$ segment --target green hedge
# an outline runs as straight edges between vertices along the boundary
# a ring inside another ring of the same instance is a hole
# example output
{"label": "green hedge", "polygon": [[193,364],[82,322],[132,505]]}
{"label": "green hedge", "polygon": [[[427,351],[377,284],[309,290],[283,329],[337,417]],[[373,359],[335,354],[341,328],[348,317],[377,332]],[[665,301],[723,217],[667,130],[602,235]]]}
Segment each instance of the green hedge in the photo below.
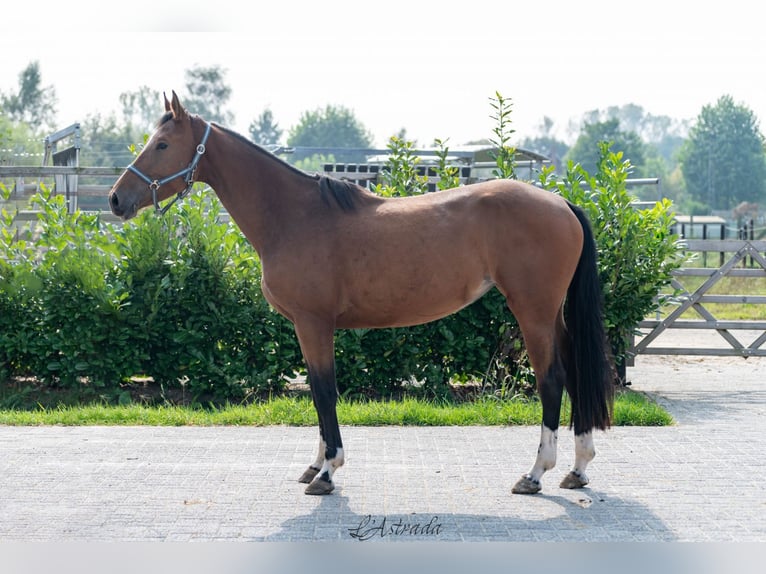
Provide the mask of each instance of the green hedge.
{"label": "green hedge", "polygon": [[52,387],[102,389],[106,395],[117,393],[122,383],[135,376],[149,377],[166,389],[185,387],[192,400],[241,400],[249,393],[278,389],[301,368],[299,350],[291,325],[269,308],[260,291],[258,258],[235,226],[221,223],[219,201],[201,194],[184,203],[171,217],[157,218],[151,213],[141,215],[135,222],[121,227],[102,224],[96,216],[67,215],[63,198],[42,193],[36,200],[42,214],[34,229],[35,241],[14,241],[9,215],[4,218],[0,265],[0,377],[33,377]]}

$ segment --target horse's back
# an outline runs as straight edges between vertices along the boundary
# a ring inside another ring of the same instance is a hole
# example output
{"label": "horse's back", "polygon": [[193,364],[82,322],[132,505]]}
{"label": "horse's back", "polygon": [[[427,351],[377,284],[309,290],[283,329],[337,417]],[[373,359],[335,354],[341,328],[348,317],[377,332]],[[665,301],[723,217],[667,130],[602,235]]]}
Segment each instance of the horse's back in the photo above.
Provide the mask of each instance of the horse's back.
{"label": "horse's back", "polygon": [[506,179],[497,179],[455,188],[453,202],[446,194],[444,203],[455,211],[461,229],[474,228],[485,236],[485,241],[503,251],[512,246],[514,251],[525,252],[527,256],[533,256],[536,252],[549,257],[559,252],[564,256],[574,251],[574,260],[579,259],[579,247],[582,242],[582,227],[566,200],[559,195],[524,182]]}
{"label": "horse's back", "polygon": [[[490,262],[491,275],[494,282],[507,298],[510,305],[517,314],[541,310],[540,320],[552,318],[563,301],[572,276],[579,262],[583,241],[583,228],[567,202],[560,196],[526,183],[510,180],[493,180],[476,184],[474,188],[468,190],[475,200],[477,226],[482,226]],[[521,310],[518,305],[524,305],[527,309]]]}

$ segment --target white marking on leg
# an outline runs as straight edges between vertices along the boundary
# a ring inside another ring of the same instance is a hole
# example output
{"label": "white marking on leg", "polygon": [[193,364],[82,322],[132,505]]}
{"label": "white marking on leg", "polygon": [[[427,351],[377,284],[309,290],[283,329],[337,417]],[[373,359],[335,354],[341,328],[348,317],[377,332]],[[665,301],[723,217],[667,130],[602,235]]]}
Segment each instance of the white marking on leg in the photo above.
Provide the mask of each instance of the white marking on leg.
{"label": "white marking on leg", "polygon": [[337,448],[336,454],[334,458],[324,460],[320,471],[317,476],[317,480],[321,479],[332,483],[332,477],[334,472],[344,464],[344,453],[343,448]]}
{"label": "white marking on leg", "polygon": [[313,468],[318,470],[322,468],[325,461],[326,444],[320,434],[318,450],[317,456],[314,463],[310,465],[312,469]]}
{"label": "white marking on leg", "polygon": [[552,430],[543,425],[541,427],[541,438],[535,463],[527,476],[534,481],[539,483],[544,473],[554,467],[556,463],[557,451],[558,430]]}
{"label": "white marking on leg", "polygon": [[588,480],[585,471],[588,464],[592,461],[596,454],[594,446],[592,432],[587,432],[580,435],[575,435],[575,460],[572,472],[578,475],[584,484],[588,484]]}

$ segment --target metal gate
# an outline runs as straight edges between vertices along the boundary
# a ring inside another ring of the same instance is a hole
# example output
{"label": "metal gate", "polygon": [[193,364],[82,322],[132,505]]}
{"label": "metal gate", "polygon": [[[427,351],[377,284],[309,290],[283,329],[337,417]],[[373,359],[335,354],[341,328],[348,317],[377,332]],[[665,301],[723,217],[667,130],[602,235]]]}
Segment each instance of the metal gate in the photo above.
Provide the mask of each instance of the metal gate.
{"label": "metal gate", "polygon": [[[718,253],[720,264],[719,268],[680,268],[674,272],[672,286],[680,291],[680,305],[664,318],[642,321],[639,326],[643,331],[643,336],[637,336],[631,355],[644,354],[665,355],[684,354],[688,355],[749,356],[766,356],[766,348],[762,348],[766,340],[766,320],[719,320],[705,305],[710,303],[729,304],[740,303],[766,305],[766,295],[730,294],[711,294],[710,290],[725,277],[742,277],[766,279],[766,240],[686,240],[687,251],[705,254]],[[717,332],[729,345],[721,347],[694,348],[650,346],[666,329],[704,329]],[[708,277],[698,288],[690,292],[681,282],[684,277]],[[748,345],[740,340],[742,331],[754,332],[754,338]],[[691,320],[680,317],[689,310],[696,311],[700,318]],[[738,332],[739,338],[733,333]]]}

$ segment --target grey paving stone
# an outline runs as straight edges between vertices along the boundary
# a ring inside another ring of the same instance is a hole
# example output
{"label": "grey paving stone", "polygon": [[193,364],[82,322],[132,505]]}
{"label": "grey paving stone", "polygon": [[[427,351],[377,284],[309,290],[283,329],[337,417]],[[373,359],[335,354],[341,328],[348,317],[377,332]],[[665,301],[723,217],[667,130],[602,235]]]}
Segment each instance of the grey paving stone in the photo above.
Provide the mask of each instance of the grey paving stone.
{"label": "grey paving stone", "polygon": [[676,418],[677,425],[659,428],[615,428],[595,436],[598,455],[589,468],[590,486],[580,491],[560,490],[557,484],[573,462],[573,437],[568,429],[561,430],[558,466],[545,476],[542,494],[529,497],[511,495],[510,489],[516,479],[532,465],[539,433],[537,427],[397,428],[342,428],[348,461],[337,474],[336,493],[326,497],[306,497],[296,479],[315,455],[316,429],[281,427],[0,427],[0,541],[353,541],[352,532],[378,542],[436,541],[496,542],[505,541],[591,542],[636,541],[766,541],[766,455],[766,359],[639,357],[627,373],[635,389],[655,396]]}

